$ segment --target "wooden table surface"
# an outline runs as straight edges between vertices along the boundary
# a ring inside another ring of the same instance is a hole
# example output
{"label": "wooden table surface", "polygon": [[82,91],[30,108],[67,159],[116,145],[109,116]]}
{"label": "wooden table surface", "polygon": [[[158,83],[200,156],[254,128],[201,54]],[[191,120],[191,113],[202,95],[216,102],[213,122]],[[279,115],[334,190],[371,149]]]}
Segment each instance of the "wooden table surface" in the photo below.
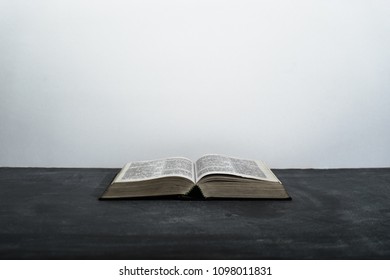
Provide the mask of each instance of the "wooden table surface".
{"label": "wooden table surface", "polygon": [[202,200],[160,199],[103,201],[97,200],[119,169],[69,168],[0,168],[0,259],[7,259],[390,259],[390,168],[370,169],[338,169],[322,170],[278,169],[274,170],[292,197],[292,201],[258,200]]}

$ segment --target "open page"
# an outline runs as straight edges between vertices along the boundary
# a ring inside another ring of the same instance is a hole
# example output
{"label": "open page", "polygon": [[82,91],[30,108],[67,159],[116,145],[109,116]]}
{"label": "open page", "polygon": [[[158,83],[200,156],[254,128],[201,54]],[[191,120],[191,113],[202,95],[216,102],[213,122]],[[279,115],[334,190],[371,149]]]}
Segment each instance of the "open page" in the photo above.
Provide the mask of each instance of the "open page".
{"label": "open page", "polygon": [[191,160],[184,158],[177,157],[173,158],[161,159],[157,160],[141,161],[127,163],[115,179],[114,182],[128,182],[141,181],[174,176],[183,177],[195,182],[195,178],[194,165]]}
{"label": "open page", "polygon": [[196,181],[198,181],[202,178],[207,175],[214,174],[222,174],[238,176],[248,178],[258,179],[277,182],[279,181],[269,168],[266,167],[262,162],[258,161],[243,159],[234,158],[220,155],[205,155],[198,159],[195,164],[196,176]]}

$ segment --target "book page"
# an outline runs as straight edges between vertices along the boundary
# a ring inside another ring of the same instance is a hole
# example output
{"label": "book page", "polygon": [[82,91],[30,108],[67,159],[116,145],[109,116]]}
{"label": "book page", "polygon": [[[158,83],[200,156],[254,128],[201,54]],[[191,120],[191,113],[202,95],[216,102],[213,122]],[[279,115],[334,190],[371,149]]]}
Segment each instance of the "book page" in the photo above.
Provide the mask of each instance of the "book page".
{"label": "book page", "polygon": [[140,161],[127,163],[117,176],[114,181],[117,182],[128,182],[148,180],[160,178],[165,177],[170,177],[174,176],[183,177],[195,182],[195,178],[194,165],[189,159],[176,157],[178,158],[171,158],[155,160],[144,161]]}
{"label": "book page", "polygon": [[262,162],[258,161],[243,159],[234,158],[220,155],[205,155],[198,159],[195,164],[196,176],[196,180],[199,181],[203,177],[207,175],[214,174],[222,174],[238,176],[248,178],[259,179],[264,180],[275,181],[279,181],[273,174],[271,170],[265,166]]}

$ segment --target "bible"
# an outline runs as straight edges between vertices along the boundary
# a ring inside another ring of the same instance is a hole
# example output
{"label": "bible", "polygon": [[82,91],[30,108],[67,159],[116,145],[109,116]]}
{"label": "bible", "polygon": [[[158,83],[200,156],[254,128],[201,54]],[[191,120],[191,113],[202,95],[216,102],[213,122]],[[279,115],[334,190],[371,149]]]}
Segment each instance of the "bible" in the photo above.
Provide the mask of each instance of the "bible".
{"label": "bible", "polygon": [[195,162],[185,158],[179,157],[175,157],[163,159],[131,162],[126,164],[119,172],[105,191],[100,199],[133,198],[163,196],[170,196],[174,195],[187,196],[197,188],[199,189],[204,198],[253,198],[276,199],[290,199],[290,197],[282,184],[272,171],[261,161],[235,158],[221,155],[209,154],[201,157]]}

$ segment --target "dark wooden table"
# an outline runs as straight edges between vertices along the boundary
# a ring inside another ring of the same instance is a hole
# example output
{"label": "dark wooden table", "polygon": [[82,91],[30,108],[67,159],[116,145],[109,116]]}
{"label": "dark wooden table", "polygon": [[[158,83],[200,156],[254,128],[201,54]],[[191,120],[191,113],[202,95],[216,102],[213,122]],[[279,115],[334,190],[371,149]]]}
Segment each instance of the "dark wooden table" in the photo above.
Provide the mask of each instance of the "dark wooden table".
{"label": "dark wooden table", "polygon": [[120,169],[32,168],[0,168],[0,259],[390,259],[390,168],[375,169],[291,170],[274,170],[293,199],[289,201],[259,200],[192,200],[166,199],[99,201],[98,198]]}

